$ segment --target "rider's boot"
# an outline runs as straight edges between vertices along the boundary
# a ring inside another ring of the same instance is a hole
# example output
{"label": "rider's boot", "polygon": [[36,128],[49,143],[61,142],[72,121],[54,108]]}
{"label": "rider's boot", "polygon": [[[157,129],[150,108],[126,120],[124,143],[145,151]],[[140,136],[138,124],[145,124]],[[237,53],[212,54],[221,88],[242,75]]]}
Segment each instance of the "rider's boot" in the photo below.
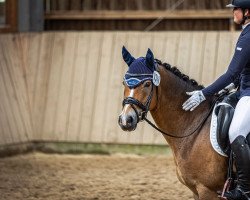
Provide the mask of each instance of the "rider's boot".
{"label": "rider's boot", "polygon": [[246,139],[244,136],[238,136],[233,142],[231,145],[232,150],[234,154],[236,167],[238,177],[238,181],[237,185],[235,189],[227,192],[223,195],[229,200],[250,200],[250,148]]}

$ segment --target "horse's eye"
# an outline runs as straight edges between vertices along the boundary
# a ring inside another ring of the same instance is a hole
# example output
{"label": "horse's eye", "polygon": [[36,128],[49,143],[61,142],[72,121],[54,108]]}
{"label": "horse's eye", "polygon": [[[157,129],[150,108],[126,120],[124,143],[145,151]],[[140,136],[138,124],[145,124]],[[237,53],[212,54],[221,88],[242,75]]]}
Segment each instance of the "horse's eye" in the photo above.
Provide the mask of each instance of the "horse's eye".
{"label": "horse's eye", "polygon": [[144,86],[145,87],[150,87],[151,86],[151,82],[146,82]]}

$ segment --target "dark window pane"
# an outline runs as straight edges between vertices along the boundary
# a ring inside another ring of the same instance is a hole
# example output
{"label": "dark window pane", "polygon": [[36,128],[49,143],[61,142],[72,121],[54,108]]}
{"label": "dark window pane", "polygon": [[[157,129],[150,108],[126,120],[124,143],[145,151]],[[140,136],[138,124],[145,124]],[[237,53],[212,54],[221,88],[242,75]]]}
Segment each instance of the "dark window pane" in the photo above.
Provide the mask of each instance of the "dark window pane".
{"label": "dark window pane", "polygon": [[2,25],[6,24],[6,5],[5,0],[0,0],[0,25]]}

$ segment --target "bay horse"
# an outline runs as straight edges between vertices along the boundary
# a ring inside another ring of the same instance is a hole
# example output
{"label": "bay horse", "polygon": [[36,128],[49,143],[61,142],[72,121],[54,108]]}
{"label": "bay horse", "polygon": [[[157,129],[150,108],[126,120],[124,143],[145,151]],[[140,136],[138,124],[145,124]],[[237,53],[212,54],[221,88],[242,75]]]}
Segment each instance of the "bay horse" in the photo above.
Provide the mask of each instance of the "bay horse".
{"label": "bay horse", "polygon": [[198,127],[201,122],[208,114],[212,104],[214,97],[209,98],[193,111],[185,111],[181,108],[183,103],[188,97],[185,92],[190,91],[198,90],[202,88],[196,81],[181,73],[176,67],[172,67],[168,64],[155,59],[152,52],[149,48],[146,56],[135,59],[128,51],[124,46],[122,52],[124,60],[129,67],[127,72],[124,77],[124,95],[123,108],[118,120],[120,127],[125,131],[132,131],[136,129],[138,123],[144,119],[149,110],[158,128],[165,132],[173,134],[172,136],[163,135],[172,150],[176,167],[177,175],[180,182],[189,188],[193,192],[194,200],[214,200],[218,199],[217,191],[221,191],[226,180],[227,172],[228,158],[221,156],[213,150],[209,137],[211,115],[209,115],[203,126],[192,134],[189,134]]}

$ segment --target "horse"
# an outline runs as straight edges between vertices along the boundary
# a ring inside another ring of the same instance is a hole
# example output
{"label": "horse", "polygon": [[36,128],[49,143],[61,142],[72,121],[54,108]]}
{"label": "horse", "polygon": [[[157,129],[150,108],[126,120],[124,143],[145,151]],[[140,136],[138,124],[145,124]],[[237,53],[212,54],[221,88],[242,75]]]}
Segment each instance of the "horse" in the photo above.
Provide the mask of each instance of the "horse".
{"label": "horse", "polygon": [[[177,68],[154,58],[153,52],[148,48],[146,56],[135,59],[124,46],[122,52],[123,58],[129,67],[127,72],[124,77],[124,93],[123,108],[121,113],[118,118],[118,122],[121,128],[125,131],[132,131],[136,129],[138,123],[144,120],[147,113],[149,110],[157,127],[164,132],[174,134],[170,135],[163,134],[164,137],[172,151],[176,167],[177,176],[180,182],[189,188],[192,192],[195,200],[213,200],[218,199],[217,191],[221,191],[225,182],[227,175],[228,158],[222,156],[213,150],[209,137],[211,114],[209,114],[213,101],[215,97],[210,97],[192,112],[182,110],[182,103],[188,98],[186,92],[200,89],[204,87],[200,85],[194,80],[182,73]],[[207,118],[201,128],[197,128],[207,116]]]}

